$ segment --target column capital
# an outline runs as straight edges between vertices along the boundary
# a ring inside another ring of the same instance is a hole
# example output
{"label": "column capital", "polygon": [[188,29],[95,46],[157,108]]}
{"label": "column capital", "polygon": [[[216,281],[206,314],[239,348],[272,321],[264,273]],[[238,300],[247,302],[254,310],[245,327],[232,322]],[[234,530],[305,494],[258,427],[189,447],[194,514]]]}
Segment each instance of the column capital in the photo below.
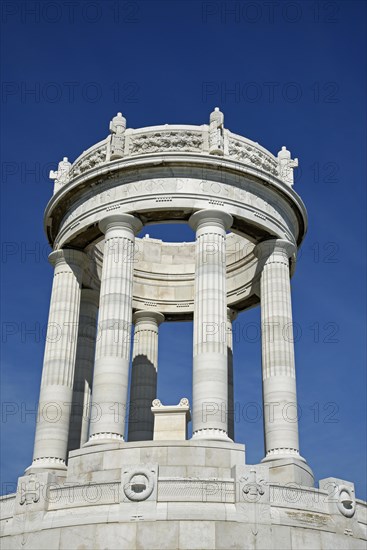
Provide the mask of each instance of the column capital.
{"label": "column capital", "polygon": [[271,255],[275,253],[279,253],[285,255],[289,258],[295,253],[297,252],[297,246],[293,243],[284,239],[268,239],[257,244],[253,251],[256,257],[261,260],[267,260]]}
{"label": "column capital", "polygon": [[69,265],[73,265],[83,269],[87,265],[88,257],[86,253],[82,251],[75,249],[59,249],[51,252],[48,257],[49,262],[55,267],[60,264],[65,263]]}
{"label": "column capital", "polygon": [[111,214],[106,216],[99,221],[99,227],[101,231],[105,234],[109,229],[116,228],[123,228],[132,230],[135,235],[142,229],[143,225],[139,218],[130,214],[124,213],[118,214]]}
{"label": "column capital", "polygon": [[133,315],[133,323],[136,324],[140,321],[141,322],[148,321],[152,321],[159,326],[163,321],[164,323],[165,318],[163,314],[157,311],[141,310],[134,312]]}
{"label": "column capital", "polygon": [[228,213],[220,210],[214,209],[203,209],[192,214],[189,220],[189,223],[192,229],[196,230],[200,227],[205,227],[205,225],[219,225],[227,230],[232,226],[233,222],[232,216]]}

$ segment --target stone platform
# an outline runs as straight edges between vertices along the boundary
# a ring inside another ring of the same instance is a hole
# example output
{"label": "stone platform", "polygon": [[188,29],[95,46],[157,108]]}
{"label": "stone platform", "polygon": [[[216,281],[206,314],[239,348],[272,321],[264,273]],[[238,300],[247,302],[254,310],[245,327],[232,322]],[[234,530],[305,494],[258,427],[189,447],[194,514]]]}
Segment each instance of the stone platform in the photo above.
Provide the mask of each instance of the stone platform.
{"label": "stone platform", "polygon": [[66,477],[60,476],[60,471],[35,473],[19,478],[17,494],[1,497],[2,548],[53,549],[124,549],[128,550],[179,549],[300,549],[309,548],[366,549],[366,504],[355,498],[353,483],[332,478],[321,481],[319,489],[299,484],[276,481],[280,471],[272,464],[245,465],[245,447],[240,444],[209,441],[149,442],[97,445],[71,452]]}

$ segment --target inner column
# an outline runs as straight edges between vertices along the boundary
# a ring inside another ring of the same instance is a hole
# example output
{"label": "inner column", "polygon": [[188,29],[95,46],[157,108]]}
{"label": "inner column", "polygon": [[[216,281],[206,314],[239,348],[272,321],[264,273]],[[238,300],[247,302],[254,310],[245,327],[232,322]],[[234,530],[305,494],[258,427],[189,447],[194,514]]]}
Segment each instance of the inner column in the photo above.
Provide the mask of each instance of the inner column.
{"label": "inner column", "polygon": [[233,220],[230,214],[213,209],[199,211],[192,215],[189,221],[190,225],[196,232],[196,255],[195,278],[194,313],[193,364],[193,439],[217,439],[230,441],[228,434],[228,384],[227,343],[226,329],[227,321],[226,258],[226,230],[231,227]]}
{"label": "inner column", "polygon": [[158,312],[152,311],[137,311],[133,316],[133,321],[135,326],[134,335],[130,396],[128,441],[140,441],[153,440],[154,420],[153,414],[151,410],[152,402],[157,396],[158,341],[158,327],[164,320],[164,315]]}

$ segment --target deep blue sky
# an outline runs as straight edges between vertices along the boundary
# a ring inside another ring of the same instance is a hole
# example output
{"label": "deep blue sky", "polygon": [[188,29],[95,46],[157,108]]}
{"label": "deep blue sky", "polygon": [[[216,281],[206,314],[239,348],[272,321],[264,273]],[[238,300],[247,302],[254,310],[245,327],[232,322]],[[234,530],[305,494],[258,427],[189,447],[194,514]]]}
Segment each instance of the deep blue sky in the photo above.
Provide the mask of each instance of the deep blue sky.
{"label": "deep blue sky", "polygon": [[[222,2],[218,1],[74,2],[73,13],[63,2],[3,2],[2,173],[2,399],[15,414],[2,417],[2,484],[12,483],[31,462],[35,420],[33,414],[24,414],[37,403],[45,338],[37,333],[46,326],[53,271],[46,260],[48,248],[42,225],[43,212],[54,186],[46,175],[64,155],[73,161],[82,151],[107,135],[110,118],[122,110],[130,127],[170,123],[204,124],[215,105],[225,113],[225,127],[262,144],[275,154],[285,144],[300,161],[295,188],[305,202],[309,215],[309,229],[292,283],[294,320],[300,329],[296,349],[298,395],[303,414],[300,423],[300,447],[318,479],[330,476],[355,481],[357,497],[366,498],[365,252],[366,167],[365,150],[365,37],[366,3],[353,1],[317,2]],[[241,314],[235,324],[235,399],[245,412],[236,424],[236,440],[247,445],[247,463],[258,462],[263,456],[262,424],[249,404],[261,402],[259,320],[258,308]],[[183,395],[191,398],[191,324],[161,326],[158,397],[166,404],[176,404]],[[171,241],[191,238],[192,234],[185,226],[149,226],[149,235]],[[35,335],[26,332],[36,327]]]}

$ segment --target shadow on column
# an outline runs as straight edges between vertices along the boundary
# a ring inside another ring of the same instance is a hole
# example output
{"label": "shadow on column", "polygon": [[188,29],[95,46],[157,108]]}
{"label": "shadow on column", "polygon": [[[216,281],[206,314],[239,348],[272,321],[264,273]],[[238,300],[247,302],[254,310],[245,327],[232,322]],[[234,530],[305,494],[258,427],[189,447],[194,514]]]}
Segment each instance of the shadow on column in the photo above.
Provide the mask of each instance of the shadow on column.
{"label": "shadow on column", "polygon": [[83,378],[75,382],[73,389],[73,399],[71,408],[71,412],[69,428],[68,449],[68,453],[73,450],[78,449],[88,440],[88,425],[91,390],[91,380],[87,380]]}
{"label": "shadow on column", "polygon": [[233,352],[232,350],[228,345],[227,350],[227,373],[228,379],[227,383],[228,389],[228,411],[227,415],[228,425],[228,437],[234,441],[235,432],[234,429],[234,416],[235,418],[234,409],[234,392],[233,369]]}
{"label": "shadow on column", "polygon": [[[83,444],[88,441],[92,383],[95,348],[95,339],[96,327],[92,324],[84,326],[82,330],[83,334],[78,336],[78,344],[76,352],[75,369],[71,410],[69,429],[68,446],[68,453],[73,450],[81,448]],[[86,345],[86,340],[88,340],[89,345]]]}
{"label": "shadow on column", "polygon": [[153,412],[151,412],[152,402],[156,398],[157,388],[157,372],[153,363],[148,359],[146,355],[140,354],[133,358],[130,391],[129,415],[128,430],[128,441],[144,441],[153,440],[154,420]]}

